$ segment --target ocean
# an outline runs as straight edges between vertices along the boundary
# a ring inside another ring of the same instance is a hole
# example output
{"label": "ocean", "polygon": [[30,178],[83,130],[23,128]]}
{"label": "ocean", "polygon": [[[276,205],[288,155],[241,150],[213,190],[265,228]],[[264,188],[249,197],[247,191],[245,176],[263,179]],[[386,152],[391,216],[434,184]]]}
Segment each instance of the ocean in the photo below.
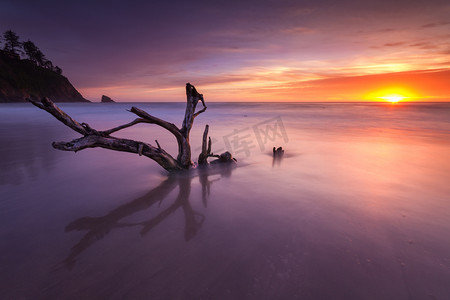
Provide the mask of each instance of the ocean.
{"label": "ocean", "polygon": [[[171,176],[152,160],[139,155],[94,148],[75,153],[56,150],[51,147],[52,141],[69,141],[80,136],[47,113],[29,104],[0,104],[0,287],[2,299],[413,299],[450,299],[450,103],[209,103],[206,111],[195,119],[190,139],[194,161],[198,158],[204,126],[208,123],[214,154],[229,150],[237,159],[236,165],[206,171],[198,168],[177,176]],[[93,103],[89,104],[59,104],[61,108],[75,119],[100,131],[134,120],[135,116],[126,110],[134,105],[179,126],[184,116],[185,103]],[[112,135],[158,144],[176,157],[176,139],[156,125],[140,124]],[[283,158],[274,160],[271,149],[282,146],[285,152]]]}

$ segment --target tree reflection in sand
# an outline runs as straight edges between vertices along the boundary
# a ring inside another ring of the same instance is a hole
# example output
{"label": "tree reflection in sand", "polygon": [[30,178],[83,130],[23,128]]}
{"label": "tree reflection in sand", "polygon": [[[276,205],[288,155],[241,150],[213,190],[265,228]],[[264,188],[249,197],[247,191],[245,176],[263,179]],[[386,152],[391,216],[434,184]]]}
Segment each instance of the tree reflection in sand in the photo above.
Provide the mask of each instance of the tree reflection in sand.
{"label": "tree reflection in sand", "polygon": [[[189,201],[191,190],[192,179],[198,176],[202,189],[202,203],[207,208],[207,200],[210,194],[211,184],[221,178],[210,180],[208,176],[219,175],[222,177],[229,177],[236,166],[234,163],[212,165],[207,167],[199,167],[194,170],[172,174],[165,180],[145,195],[114,209],[107,214],[101,217],[83,217],[76,220],[67,225],[65,229],[66,232],[75,231],[87,231],[80,241],[72,247],[70,253],[63,262],[65,267],[72,269],[78,257],[88,248],[111,232],[113,229],[128,227],[141,227],[140,233],[142,237],[173,213],[181,207],[184,213],[185,221],[184,237],[187,242],[195,236],[203,224],[205,216],[195,211],[192,207]],[[121,222],[121,220],[132,215],[160,204],[177,187],[179,187],[178,195],[173,203],[154,217],[146,221],[135,223]]]}

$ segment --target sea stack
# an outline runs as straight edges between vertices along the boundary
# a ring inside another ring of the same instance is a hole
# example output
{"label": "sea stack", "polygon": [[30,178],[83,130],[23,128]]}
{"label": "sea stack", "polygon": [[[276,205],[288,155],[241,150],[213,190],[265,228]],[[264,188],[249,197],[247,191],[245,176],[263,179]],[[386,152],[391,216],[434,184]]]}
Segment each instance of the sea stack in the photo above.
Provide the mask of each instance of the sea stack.
{"label": "sea stack", "polygon": [[110,97],[103,95],[102,94],[101,102],[104,103],[113,103],[116,101],[113,101]]}

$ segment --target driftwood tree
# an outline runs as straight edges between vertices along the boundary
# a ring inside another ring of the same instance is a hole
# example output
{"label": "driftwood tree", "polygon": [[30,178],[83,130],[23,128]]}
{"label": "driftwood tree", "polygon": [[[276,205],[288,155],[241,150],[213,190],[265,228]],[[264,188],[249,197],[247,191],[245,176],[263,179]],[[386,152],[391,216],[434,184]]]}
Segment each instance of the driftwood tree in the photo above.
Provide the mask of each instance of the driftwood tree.
{"label": "driftwood tree", "polygon": [[[186,87],[187,102],[184,119],[180,129],[174,124],[153,116],[142,110],[136,107],[132,107],[130,111],[139,117],[126,124],[122,125],[106,130],[101,131],[91,128],[87,123],[79,123],[68,115],[49,99],[45,97],[39,101],[28,98],[27,100],[39,108],[44,110],[51,114],[64,124],[83,136],[68,142],[53,142],[52,146],[56,149],[76,152],[88,148],[92,148],[99,147],[112,150],[139,154],[141,156],[145,156],[155,161],[165,169],[171,171],[189,169],[193,164],[191,157],[191,149],[189,137],[195,118],[206,110],[205,102],[202,94],[198,93],[195,87],[187,82]],[[167,130],[176,137],[178,145],[178,154],[176,159],[163,149],[160,146],[157,140],[155,140],[156,146],[144,142],[114,137],[111,134],[140,123],[155,124]],[[232,155],[228,152],[219,155],[214,155],[211,151],[211,141],[209,140],[208,148],[206,145],[208,130],[208,125],[206,125],[203,141],[202,152],[199,157],[199,164],[207,164],[207,157],[219,157],[218,161],[233,161]],[[196,107],[200,100],[204,107],[196,112]]]}

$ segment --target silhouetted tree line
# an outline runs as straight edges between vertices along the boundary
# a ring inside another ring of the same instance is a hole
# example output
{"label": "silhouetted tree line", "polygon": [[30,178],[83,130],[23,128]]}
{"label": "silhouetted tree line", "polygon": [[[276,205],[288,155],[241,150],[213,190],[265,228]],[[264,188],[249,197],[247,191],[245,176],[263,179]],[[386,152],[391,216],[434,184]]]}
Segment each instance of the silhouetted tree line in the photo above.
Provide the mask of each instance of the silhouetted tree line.
{"label": "silhouetted tree line", "polygon": [[62,70],[59,66],[54,66],[52,62],[46,58],[42,51],[35,45],[32,41],[28,40],[24,42],[19,41],[19,37],[16,33],[11,30],[8,30],[3,33],[3,37],[0,39],[0,43],[4,42],[3,43],[3,51],[7,53],[12,56],[20,58],[23,57],[31,62],[36,65],[53,71],[59,74],[62,74]]}

